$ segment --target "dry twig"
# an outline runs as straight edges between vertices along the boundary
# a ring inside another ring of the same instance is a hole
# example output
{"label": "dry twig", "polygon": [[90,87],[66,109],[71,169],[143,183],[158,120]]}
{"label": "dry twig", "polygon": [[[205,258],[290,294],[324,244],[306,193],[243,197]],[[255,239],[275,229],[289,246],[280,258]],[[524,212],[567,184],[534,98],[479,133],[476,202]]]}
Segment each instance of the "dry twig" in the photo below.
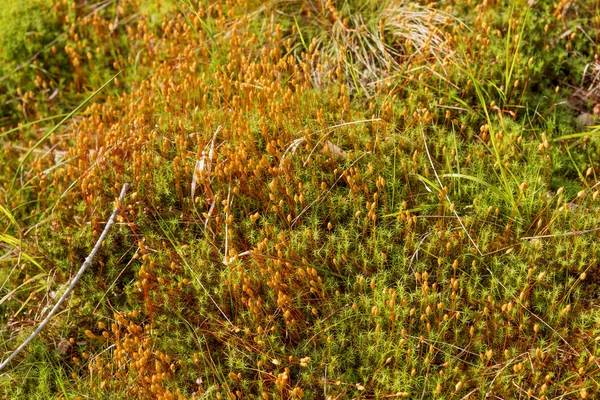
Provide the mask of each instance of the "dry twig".
{"label": "dry twig", "polygon": [[57,312],[59,308],[78,282],[87,268],[92,262],[96,254],[102,245],[107,236],[108,232],[121,208],[121,204],[127,192],[129,186],[126,182],[122,189],[118,200],[115,205],[115,208],[104,229],[96,244],[88,256],[64,293],[57,302],[48,315],[28,338],[15,350],[11,353],[9,357],[0,364],[0,371],[6,367],[35,337],[39,334]]}

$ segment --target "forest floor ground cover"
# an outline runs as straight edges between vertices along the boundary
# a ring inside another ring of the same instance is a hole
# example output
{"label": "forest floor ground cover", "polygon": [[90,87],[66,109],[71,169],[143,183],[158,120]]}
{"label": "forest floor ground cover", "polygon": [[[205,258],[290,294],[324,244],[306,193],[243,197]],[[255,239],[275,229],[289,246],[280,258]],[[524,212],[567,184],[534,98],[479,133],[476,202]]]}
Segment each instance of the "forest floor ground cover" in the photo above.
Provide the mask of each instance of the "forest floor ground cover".
{"label": "forest floor ground cover", "polygon": [[[597,0],[523,1],[268,0],[189,1],[111,0],[6,0],[0,11],[0,359],[5,360],[37,327],[64,292],[92,250],[116,205],[121,211],[89,269],[49,324],[0,374],[0,398],[78,399],[383,399],[592,398],[600,391],[600,217],[598,213],[600,189],[600,4]],[[123,203],[115,202],[125,183],[130,186]]]}

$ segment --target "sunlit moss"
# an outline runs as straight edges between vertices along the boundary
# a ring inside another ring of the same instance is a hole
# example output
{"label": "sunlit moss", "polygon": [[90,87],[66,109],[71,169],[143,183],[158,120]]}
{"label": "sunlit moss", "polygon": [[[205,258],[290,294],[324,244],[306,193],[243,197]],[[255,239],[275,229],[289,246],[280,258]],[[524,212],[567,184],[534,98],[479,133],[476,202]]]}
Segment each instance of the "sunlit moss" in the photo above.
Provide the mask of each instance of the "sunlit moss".
{"label": "sunlit moss", "polygon": [[[564,4],[507,7],[503,2],[487,2],[474,7],[407,4],[400,8],[391,2],[181,2],[160,10],[147,2],[126,1],[99,9],[55,3],[54,14],[69,19],[67,100],[102,85],[105,76],[123,70],[106,92],[39,146],[15,176],[22,154],[44,133],[45,122],[2,136],[1,158],[7,161],[1,200],[24,228],[18,244],[7,244],[7,285],[1,289],[4,321],[20,333],[4,330],[2,352],[7,354],[66,285],[97,239],[123,183],[132,185],[119,219],[69,304],[8,374],[24,386],[7,392],[23,398],[37,387],[50,397],[89,396],[100,398],[459,398],[491,394],[508,399],[527,395],[550,398],[571,390],[585,398],[597,374],[596,247],[597,205],[595,152],[598,138],[569,137],[575,115],[561,105],[569,92],[552,71],[561,51],[576,58],[593,56],[576,37],[543,45],[545,24],[552,39],[579,17],[593,21],[593,13],[569,11]],[[25,111],[37,108],[37,118],[50,116],[43,97],[30,96]],[[39,260],[41,267],[17,258],[21,249]]]}

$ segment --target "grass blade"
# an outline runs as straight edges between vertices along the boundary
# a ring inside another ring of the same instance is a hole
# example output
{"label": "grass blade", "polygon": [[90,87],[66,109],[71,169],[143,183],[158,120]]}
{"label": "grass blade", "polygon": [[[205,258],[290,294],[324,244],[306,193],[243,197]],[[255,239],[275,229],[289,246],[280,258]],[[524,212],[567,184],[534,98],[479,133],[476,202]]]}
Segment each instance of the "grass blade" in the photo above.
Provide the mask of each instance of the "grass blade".
{"label": "grass blade", "polygon": [[504,200],[511,205],[511,200],[506,195],[506,194],[493,185],[479,178],[472,176],[463,174],[455,173],[451,174],[446,174],[441,176],[443,177],[458,178],[462,179],[466,179],[480,184],[488,188],[492,192]]}
{"label": "grass blade", "polygon": [[0,212],[4,214],[8,219],[15,227],[19,227],[19,225],[10,211],[5,207],[1,205],[0,206]]}
{"label": "grass blade", "polygon": [[580,132],[578,133],[565,135],[555,138],[552,139],[553,142],[561,141],[571,139],[576,139],[594,136],[600,136],[600,125],[596,126],[593,126],[593,129],[587,132]]}
{"label": "grass blade", "polygon": [[47,132],[45,134],[36,144],[29,149],[19,164],[11,182],[11,188],[13,188],[16,181],[17,177],[23,166],[26,161],[36,148],[38,147],[45,141],[61,126],[81,109],[91,100],[98,94],[104,90],[116,77],[120,75],[122,71],[119,72],[113,76],[99,88],[89,96],[69,113],[56,125]]}

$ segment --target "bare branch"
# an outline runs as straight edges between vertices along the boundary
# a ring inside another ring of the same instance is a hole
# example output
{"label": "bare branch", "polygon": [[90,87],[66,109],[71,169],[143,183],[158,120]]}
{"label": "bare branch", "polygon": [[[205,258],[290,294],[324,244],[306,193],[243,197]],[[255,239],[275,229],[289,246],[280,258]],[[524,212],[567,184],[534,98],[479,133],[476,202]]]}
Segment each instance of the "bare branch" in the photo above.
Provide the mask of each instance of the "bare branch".
{"label": "bare branch", "polygon": [[102,245],[107,235],[110,228],[113,224],[121,208],[121,204],[124,199],[129,186],[129,184],[125,183],[122,189],[118,200],[115,205],[115,208],[95,246],[84,262],[76,275],[64,293],[57,302],[48,315],[36,329],[17,349],[13,351],[9,357],[0,364],[0,371],[6,367],[35,337],[39,334],[57,312],[59,308],[78,282],[87,268],[92,262],[96,254]]}

